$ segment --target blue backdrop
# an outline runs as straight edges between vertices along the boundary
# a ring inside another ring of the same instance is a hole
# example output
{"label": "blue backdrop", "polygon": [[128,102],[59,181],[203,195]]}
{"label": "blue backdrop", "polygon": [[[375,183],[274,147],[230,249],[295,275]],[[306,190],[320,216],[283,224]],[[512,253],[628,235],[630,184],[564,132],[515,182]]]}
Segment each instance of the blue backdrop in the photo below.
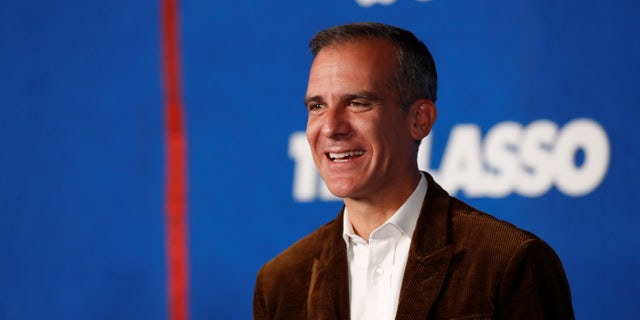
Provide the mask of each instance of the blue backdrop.
{"label": "blue backdrop", "polygon": [[[307,115],[302,103],[311,56],[306,43],[319,29],[354,21],[382,21],[412,30],[432,49],[440,78],[439,118],[431,136],[422,146],[420,166],[434,172],[450,191],[471,204],[541,236],[555,248],[563,262],[572,288],[575,313],[579,319],[640,319],[637,293],[640,289],[640,206],[634,185],[640,177],[638,169],[640,151],[636,138],[640,92],[640,4],[633,1],[522,1],[418,0],[208,1],[182,1],[180,19],[183,83],[188,147],[188,239],[191,319],[250,319],[254,277],[260,266],[287,246],[336,215],[341,203],[325,193],[306,152],[303,135]],[[167,319],[164,199],[163,95],[158,1],[0,1],[0,292],[0,319]]]}

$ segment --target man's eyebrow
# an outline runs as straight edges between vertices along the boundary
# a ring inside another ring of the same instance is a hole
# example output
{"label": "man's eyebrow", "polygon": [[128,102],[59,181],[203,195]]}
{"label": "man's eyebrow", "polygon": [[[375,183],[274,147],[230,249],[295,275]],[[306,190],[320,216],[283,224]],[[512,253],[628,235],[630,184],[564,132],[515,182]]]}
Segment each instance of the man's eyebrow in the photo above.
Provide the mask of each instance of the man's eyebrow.
{"label": "man's eyebrow", "polygon": [[362,99],[367,100],[371,102],[377,102],[381,100],[377,95],[371,92],[365,91],[361,92],[360,92],[352,94],[347,94],[342,97],[343,102],[344,101],[350,101],[358,99]]}
{"label": "man's eyebrow", "polygon": [[[345,94],[339,99],[343,102],[346,102],[358,99],[362,99],[374,103],[381,101],[381,98],[377,95],[371,92],[367,91],[360,92],[349,94]],[[304,105],[306,106],[313,102],[325,103],[323,97],[319,95],[304,97]]]}
{"label": "man's eyebrow", "polygon": [[311,96],[309,97],[305,97],[304,100],[304,104],[305,106],[312,102],[323,102],[323,100],[321,96]]}

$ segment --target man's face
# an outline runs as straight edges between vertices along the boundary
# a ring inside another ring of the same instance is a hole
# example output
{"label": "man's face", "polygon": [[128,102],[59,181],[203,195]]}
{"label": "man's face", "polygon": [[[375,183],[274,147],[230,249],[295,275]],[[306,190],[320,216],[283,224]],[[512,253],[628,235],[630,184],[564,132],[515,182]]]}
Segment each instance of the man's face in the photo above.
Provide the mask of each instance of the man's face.
{"label": "man's face", "polygon": [[364,40],[353,43],[347,43],[323,48],[317,55],[311,67],[305,102],[308,110],[307,136],[316,166],[331,192],[338,197],[354,199],[374,199],[379,196],[387,198],[396,192],[400,183],[410,175],[416,175],[417,170],[415,154],[408,116],[402,109],[397,91],[392,81],[397,62],[393,45],[384,40]]}

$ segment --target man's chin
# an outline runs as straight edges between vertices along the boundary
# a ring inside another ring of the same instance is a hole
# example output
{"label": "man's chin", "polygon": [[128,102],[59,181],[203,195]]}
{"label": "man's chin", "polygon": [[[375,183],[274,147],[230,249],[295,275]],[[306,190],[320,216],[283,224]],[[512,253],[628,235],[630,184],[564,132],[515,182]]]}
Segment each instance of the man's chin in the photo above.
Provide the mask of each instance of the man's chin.
{"label": "man's chin", "polygon": [[339,198],[352,198],[356,193],[356,189],[353,183],[349,183],[344,181],[337,182],[330,182],[326,183],[328,189],[330,193]]}

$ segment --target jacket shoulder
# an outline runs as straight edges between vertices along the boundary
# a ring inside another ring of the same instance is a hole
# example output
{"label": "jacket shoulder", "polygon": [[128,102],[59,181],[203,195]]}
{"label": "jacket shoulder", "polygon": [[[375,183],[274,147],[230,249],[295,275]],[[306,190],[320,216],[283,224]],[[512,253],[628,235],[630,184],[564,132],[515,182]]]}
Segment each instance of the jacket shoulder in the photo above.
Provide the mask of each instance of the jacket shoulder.
{"label": "jacket shoulder", "polygon": [[310,280],[315,261],[320,259],[330,245],[331,241],[336,241],[335,237],[342,234],[336,230],[341,222],[335,219],[321,227],[299,240],[261,267],[258,273],[254,293],[254,319],[295,318],[306,318],[306,306]]}
{"label": "jacket shoulder", "polygon": [[436,313],[457,316],[473,313],[491,315],[498,318],[509,319],[529,318],[536,313],[540,319],[554,318],[573,319],[570,290],[560,259],[552,248],[536,235],[474,208],[459,200],[452,197],[449,204],[449,223],[448,232],[450,243],[454,248],[454,254],[449,273],[449,279],[441,293],[442,297]]}
{"label": "jacket shoulder", "polygon": [[336,237],[335,232],[336,224],[339,223],[337,219],[329,222],[299,240],[284,250],[264,265],[262,269],[271,273],[281,273],[291,275],[290,271],[299,274],[300,270],[306,267],[310,267],[313,263],[321,254],[326,244],[328,239],[332,236]]}
{"label": "jacket shoulder", "polygon": [[277,287],[283,284],[290,288],[304,287],[308,280],[304,277],[309,277],[315,260],[319,259],[327,247],[331,238],[342,235],[336,231],[340,222],[339,219],[334,219],[299,240],[284,250],[264,265],[263,265],[258,274],[258,279],[260,283],[267,292],[277,291]]}
{"label": "jacket shoulder", "polygon": [[501,249],[507,252],[512,252],[525,243],[534,240],[541,240],[534,234],[518,227],[509,222],[501,220],[491,215],[474,208],[458,199],[452,197],[450,202],[451,224],[451,235],[454,243],[459,242],[477,247],[480,246],[495,247],[496,250]]}

